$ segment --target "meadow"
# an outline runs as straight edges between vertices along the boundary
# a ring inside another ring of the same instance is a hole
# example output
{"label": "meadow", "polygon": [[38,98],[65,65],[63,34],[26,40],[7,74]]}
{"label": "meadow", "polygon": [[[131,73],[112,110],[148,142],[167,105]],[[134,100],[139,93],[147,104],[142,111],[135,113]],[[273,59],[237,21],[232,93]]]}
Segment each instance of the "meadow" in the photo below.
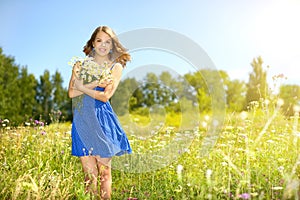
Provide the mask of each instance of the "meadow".
{"label": "meadow", "polygon": [[[142,165],[135,159],[131,160],[131,164],[136,164],[137,168],[123,168],[118,165],[113,170],[113,199],[122,200],[150,200],[165,199],[169,200],[202,199],[299,199],[300,158],[299,147],[299,108],[295,106],[295,116],[287,117],[281,114],[280,107],[280,101],[266,103],[256,101],[248,112],[236,113],[227,113],[222,128],[214,145],[207,154],[201,154],[202,145],[212,119],[209,114],[204,114],[199,117],[199,127],[191,132],[185,132],[183,137],[177,132],[178,120],[181,116],[175,114],[169,115],[162,126],[152,135],[138,135],[133,131],[127,131],[135,155],[147,153],[149,159]],[[83,174],[79,160],[70,155],[71,147],[71,124],[67,122],[54,122],[47,126],[41,121],[31,120],[18,127],[10,127],[10,120],[2,120],[0,132],[0,199],[91,199],[84,194]],[[174,148],[168,148],[168,154],[174,155],[167,164],[163,163],[167,160],[164,154],[152,158],[157,150],[162,149],[167,146],[172,146],[173,141],[188,137],[192,135],[192,139],[178,150]],[[140,116],[123,116],[119,118],[124,125],[130,120],[141,125],[149,124],[149,118]],[[116,163],[122,164],[123,162],[116,159]],[[151,126],[145,129],[156,129]],[[142,168],[149,166],[148,170]],[[125,160],[131,158],[127,156]]]}

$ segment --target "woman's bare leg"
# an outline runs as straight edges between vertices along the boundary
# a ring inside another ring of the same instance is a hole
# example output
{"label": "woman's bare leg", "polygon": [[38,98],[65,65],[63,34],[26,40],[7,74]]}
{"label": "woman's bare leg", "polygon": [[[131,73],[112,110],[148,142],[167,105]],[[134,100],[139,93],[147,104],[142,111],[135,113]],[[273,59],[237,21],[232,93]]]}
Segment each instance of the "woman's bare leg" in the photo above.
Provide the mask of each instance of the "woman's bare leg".
{"label": "woman's bare leg", "polygon": [[91,193],[96,196],[100,194],[98,192],[98,188],[97,179],[99,174],[98,172],[97,163],[97,159],[93,156],[83,156],[85,157],[80,157],[80,161],[81,161],[85,177],[85,183],[86,191],[87,193]]}
{"label": "woman's bare leg", "polygon": [[[101,184],[100,182],[100,187],[101,199],[106,200],[112,199],[111,198],[111,192],[112,180],[111,171],[111,167],[108,166],[103,164],[102,162],[98,160],[98,172],[100,176]],[[112,159],[107,159],[110,160]]]}

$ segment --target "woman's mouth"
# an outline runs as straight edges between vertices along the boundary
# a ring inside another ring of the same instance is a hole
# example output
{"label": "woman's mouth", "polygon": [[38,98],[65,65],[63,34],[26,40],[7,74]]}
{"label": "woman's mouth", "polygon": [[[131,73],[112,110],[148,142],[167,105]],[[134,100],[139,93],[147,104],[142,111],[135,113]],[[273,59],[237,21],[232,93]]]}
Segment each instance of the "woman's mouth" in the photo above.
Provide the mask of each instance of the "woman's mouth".
{"label": "woman's mouth", "polygon": [[99,48],[99,51],[104,53],[105,51],[106,53],[106,49],[104,48]]}

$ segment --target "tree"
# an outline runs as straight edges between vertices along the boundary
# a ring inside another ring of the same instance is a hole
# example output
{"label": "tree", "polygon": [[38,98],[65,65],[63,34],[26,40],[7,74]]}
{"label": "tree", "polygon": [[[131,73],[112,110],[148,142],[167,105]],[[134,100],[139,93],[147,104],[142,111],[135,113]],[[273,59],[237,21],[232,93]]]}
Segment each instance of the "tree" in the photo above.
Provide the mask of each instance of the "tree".
{"label": "tree", "polygon": [[67,120],[68,119],[70,118],[72,113],[70,112],[72,108],[71,107],[71,102],[69,98],[68,97],[67,90],[62,87],[63,81],[63,80],[61,75],[57,70],[53,76],[51,81],[53,86],[52,91],[53,96],[52,109],[53,109],[50,114],[53,116],[54,116],[55,119],[52,118],[52,120],[60,120],[61,115],[66,115]]}
{"label": "tree", "polygon": [[53,107],[53,87],[50,78],[50,72],[47,70],[45,70],[43,75],[41,77],[40,75],[40,80],[38,84],[37,90],[37,94],[36,99],[38,104],[36,110],[36,112],[40,114],[40,117],[42,117],[42,119],[49,123],[50,121],[50,119],[49,114]]}
{"label": "tree", "polygon": [[21,109],[19,114],[24,117],[23,121],[25,121],[29,119],[27,118],[31,118],[34,116],[34,112],[33,114],[36,104],[36,98],[35,100],[36,92],[37,82],[33,74],[28,74],[27,69],[27,67],[22,67],[18,81],[21,89],[20,92],[21,97],[20,102]]}
{"label": "tree", "polygon": [[236,80],[231,81],[227,82],[226,96],[226,100],[227,104],[229,110],[238,112],[241,111],[242,111],[245,100],[246,87],[244,82],[236,79]]}
{"label": "tree", "polygon": [[[224,110],[225,104],[225,100],[224,85],[221,80],[220,71],[209,69],[203,69],[191,74],[186,74],[185,77],[188,82],[189,82],[190,86],[189,93],[197,97],[197,101],[199,108],[200,112],[208,112],[212,110],[213,109],[220,111]],[[192,100],[194,100],[193,97]]]}
{"label": "tree", "polygon": [[260,101],[260,100],[265,98],[268,94],[267,76],[267,72],[264,70],[263,69],[263,61],[261,57],[259,56],[258,58],[254,58],[251,64],[253,70],[252,73],[249,74],[249,81],[247,85],[247,89],[245,106],[243,107],[247,108],[248,104],[253,101]]}
{"label": "tree", "polygon": [[280,88],[279,96],[284,100],[284,104],[282,107],[282,109],[285,115],[290,116],[294,115],[293,107],[296,105],[300,106],[300,86],[296,85],[282,85]]}
{"label": "tree", "polygon": [[[121,81],[111,100],[112,108],[113,106],[114,110],[117,114],[118,115],[123,115],[129,112],[129,109],[135,107],[139,107],[142,105],[137,105],[137,100],[135,96],[133,95],[135,91],[139,89],[138,87],[138,83],[135,78],[128,78],[126,79]],[[138,96],[139,100],[143,97],[139,98]],[[135,99],[136,101],[132,101]]]}
{"label": "tree", "polygon": [[18,74],[19,76],[18,66],[14,64],[14,59],[15,58],[6,56],[2,53],[2,49],[0,47],[0,103],[0,119],[2,119],[6,118],[13,122],[20,120],[20,116],[18,114],[21,109],[21,105],[19,104],[21,96],[20,95],[21,86],[18,83]]}

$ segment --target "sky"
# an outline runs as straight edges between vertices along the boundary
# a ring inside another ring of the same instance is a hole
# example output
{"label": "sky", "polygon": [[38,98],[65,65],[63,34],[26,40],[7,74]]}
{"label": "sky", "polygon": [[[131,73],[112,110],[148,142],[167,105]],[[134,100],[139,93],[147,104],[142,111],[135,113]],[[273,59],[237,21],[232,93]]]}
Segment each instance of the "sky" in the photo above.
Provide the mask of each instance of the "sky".
{"label": "sky", "polygon": [[[90,37],[95,28],[101,25],[108,25],[118,34],[122,34],[135,30],[150,28],[155,28],[172,31],[185,36],[200,46],[208,55],[217,69],[226,71],[231,79],[238,79],[247,81],[252,68],[250,64],[254,58],[261,56],[270,82],[272,76],[283,73],[287,79],[283,83],[300,85],[299,73],[300,61],[300,0],[213,0],[209,1],[199,0],[151,0],[146,1],[136,0],[127,1],[117,0],[104,1],[96,0],[85,1],[67,0],[0,0],[0,45],[5,55],[14,57],[16,65],[26,66],[29,72],[38,77],[48,70],[53,74],[58,71],[62,74],[64,81],[64,86],[67,86],[71,72],[71,67],[67,64],[73,56],[83,56],[82,48]],[[132,52],[132,62],[127,65],[127,72],[138,66],[143,66],[153,63],[160,65],[167,65],[175,71],[184,66],[187,62],[173,55],[165,54],[161,51],[144,51]]]}

